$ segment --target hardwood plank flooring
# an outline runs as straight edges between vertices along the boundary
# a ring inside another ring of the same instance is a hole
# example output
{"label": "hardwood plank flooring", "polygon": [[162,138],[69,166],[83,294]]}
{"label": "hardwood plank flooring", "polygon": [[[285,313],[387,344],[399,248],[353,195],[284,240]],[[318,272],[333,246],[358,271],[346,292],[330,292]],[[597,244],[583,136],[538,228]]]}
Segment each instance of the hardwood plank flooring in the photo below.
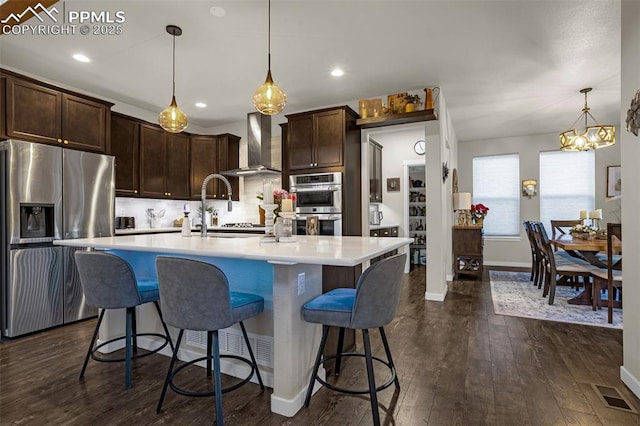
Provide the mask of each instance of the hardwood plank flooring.
{"label": "hardwood plank flooring", "polygon": [[[405,280],[398,316],[385,328],[401,384],[400,392],[392,386],[378,395],[383,424],[404,425],[640,425],[640,416],[605,407],[592,388],[591,383],[615,386],[637,410],[640,402],[619,379],[619,367],[622,362],[622,332],[617,330],[494,315],[487,269],[483,281],[457,281],[451,284],[445,303],[424,301],[424,268],[416,268]],[[90,361],[84,380],[78,381],[78,373],[96,320],[91,320],[0,343],[0,425],[202,425],[216,422],[213,399],[183,397],[169,391],[161,414],[155,414],[155,410],[169,359],[155,355],[136,361],[133,370],[133,388],[124,390],[124,364],[107,364]],[[250,384],[223,396],[225,423],[231,425],[371,425],[369,397],[343,395],[322,388],[312,399],[310,408],[302,410],[292,419],[270,413],[270,389],[261,392],[257,385]],[[348,359],[337,382],[341,386],[366,387],[366,375],[360,359]],[[384,352],[377,331],[371,331],[373,351],[384,358]],[[203,370],[183,377],[191,385],[201,382]],[[383,368],[375,367],[378,382],[388,377]],[[362,347],[362,335],[357,332],[356,345]]]}

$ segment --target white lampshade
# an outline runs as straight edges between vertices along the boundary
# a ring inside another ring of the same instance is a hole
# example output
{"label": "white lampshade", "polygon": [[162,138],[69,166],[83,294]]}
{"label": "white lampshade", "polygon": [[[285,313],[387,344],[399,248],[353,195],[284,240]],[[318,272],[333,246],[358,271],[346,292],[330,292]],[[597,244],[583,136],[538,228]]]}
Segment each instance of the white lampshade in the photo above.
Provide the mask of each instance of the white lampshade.
{"label": "white lampshade", "polygon": [[453,206],[454,210],[471,210],[471,193],[453,193]]}

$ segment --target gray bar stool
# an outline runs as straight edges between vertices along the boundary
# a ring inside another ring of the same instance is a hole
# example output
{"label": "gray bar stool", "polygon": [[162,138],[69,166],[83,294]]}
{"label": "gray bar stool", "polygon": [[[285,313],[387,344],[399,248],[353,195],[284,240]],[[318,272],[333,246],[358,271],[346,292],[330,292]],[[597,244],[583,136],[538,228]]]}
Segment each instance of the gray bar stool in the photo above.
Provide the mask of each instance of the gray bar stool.
{"label": "gray bar stool", "polygon": [[[108,253],[97,251],[75,251],[75,258],[82,288],[87,305],[101,309],[91,342],[84,361],[79,379],[83,378],[90,357],[96,361],[105,362],[125,362],[125,385],[127,389],[131,387],[131,361],[150,355],[159,351],[168,344],[173,348],[172,342],[158,303],[159,298],[158,283],[154,280],[137,280],[133,270],[127,261],[117,256]],[[102,320],[107,309],[126,309],[126,327],[125,336],[114,338],[94,347]],[[153,333],[137,333],[135,307],[150,302],[154,303],[164,329],[165,334]],[[97,355],[97,351],[105,345],[125,338],[125,358],[109,358]],[[158,347],[142,354],[137,354],[137,336],[151,336],[163,338],[163,343]]]}
{"label": "gray bar stool", "polygon": [[[177,393],[185,396],[198,397],[216,396],[216,425],[223,425],[222,393],[236,389],[248,382],[255,372],[262,391],[264,387],[243,321],[260,314],[264,309],[264,298],[253,294],[230,291],[226,274],[216,266],[200,261],[182,258],[159,256],[156,261],[160,294],[166,320],[168,324],[180,329],[176,344],[157,408],[157,413],[161,410],[168,386]],[[207,377],[211,377],[211,360],[213,360],[214,390],[209,392],[193,392],[177,387],[173,381],[176,375],[185,368],[203,360],[207,362]],[[207,355],[188,362],[174,370],[175,364],[183,335],[185,329],[197,331],[207,331]],[[240,325],[251,360],[234,355],[220,355],[218,331],[237,323]],[[225,388],[221,386],[220,357],[237,359],[249,365],[251,370],[248,376],[239,382]]]}
{"label": "gray bar stool", "polygon": [[[395,382],[396,390],[400,388],[390,350],[383,327],[396,316],[403,276],[406,254],[399,254],[384,259],[373,264],[362,273],[355,289],[338,288],[318,296],[305,304],[302,311],[305,321],[323,325],[323,332],[304,405],[308,408],[316,379],[324,386],[332,390],[349,394],[369,394],[374,424],[379,426],[380,422],[377,399],[377,392],[386,388]],[[364,390],[355,390],[337,387],[321,379],[318,375],[319,366],[332,359],[336,359],[335,376],[340,374],[341,357],[365,357],[369,388]],[[363,332],[364,353],[342,353],[342,344],[345,328],[359,329]],[[387,357],[387,362],[372,355],[368,329],[378,327]],[[337,354],[326,357],[322,356],[330,325],[340,327]],[[381,386],[376,386],[373,365],[374,360],[386,365],[391,373],[391,378]]]}

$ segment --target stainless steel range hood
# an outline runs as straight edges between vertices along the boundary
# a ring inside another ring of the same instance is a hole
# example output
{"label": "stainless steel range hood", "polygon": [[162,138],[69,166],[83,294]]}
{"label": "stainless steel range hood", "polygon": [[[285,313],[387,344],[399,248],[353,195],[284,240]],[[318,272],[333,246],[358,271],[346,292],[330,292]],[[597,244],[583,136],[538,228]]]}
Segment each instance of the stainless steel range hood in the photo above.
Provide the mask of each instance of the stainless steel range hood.
{"label": "stainless steel range hood", "polygon": [[228,176],[253,176],[276,175],[282,172],[272,167],[271,155],[272,151],[271,142],[271,116],[262,114],[257,112],[247,114],[247,132],[248,154],[248,166],[236,169],[219,172]]}

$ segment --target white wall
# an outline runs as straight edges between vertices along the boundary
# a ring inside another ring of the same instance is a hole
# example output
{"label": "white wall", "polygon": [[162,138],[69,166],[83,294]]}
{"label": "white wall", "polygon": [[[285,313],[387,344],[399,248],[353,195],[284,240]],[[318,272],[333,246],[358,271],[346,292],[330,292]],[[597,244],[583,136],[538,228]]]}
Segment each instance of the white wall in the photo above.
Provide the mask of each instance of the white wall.
{"label": "white wall", "polygon": [[[473,192],[472,162],[474,157],[480,156],[519,153],[520,165],[520,180],[529,179],[534,179],[540,182],[539,175],[539,153],[543,151],[550,151],[557,150],[559,146],[558,133],[548,134],[523,136],[477,141],[466,141],[459,144],[458,162],[459,186],[460,192]],[[530,266],[531,259],[529,242],[521,226],[519,238],[497,238],[485,237],[484,254],[484,264],[507,266]],[[620,158],[621,143],[619,141],[616,145],[595,151],[595,172],[596,206],[603,209],[604,221],[619,221],[618,215],[614,215],[614,206],[618,206],[617,201],[608,202],[606,196],[606,166],[621,165]],[[536,195],[530,199],[526,197],[520,197],[520,220],[539,220],[539,197]],[[617,126],[616,130],[620,135],[620,130]]]}
{"label": "white wall", "polygon": [[[416,141],[425,139],[425,127],[423,123],[393,126],[381,129],[371,129],[368,136],[383,146],[382,153],[382,203],[378,203],[383,214],[381,225],[388,226],[399,225],[399,235],[407,235],[407,230],[404,226],[404,220],[403,209],[404,201],[408,195],[408,188],[401,183],[400,191],[394,192],[388,192],[386,183],[389,178],[403,178],[403,160],[424,160],[424,156],[416,154],[413,148]],[[363,203],[363,207],[368,205],[368,198],[367,203]],[[370,182],[367,178],[362,182]]]}
{"label": "white wall", "polygon": [[[640,169],[637,164],[640,157],[640,138],[626,131],[621,131],[620,135],[622,150],[622,165],[624,185],[623,190],[622,216],[623,220],[623,249],[625,257],[631,260],[623,263],[624,286],[624,305],[623,316],[624,326],[623,367],[621,367],[621,378],[632,390],[640,398],[640,310],[635,308],[635,301],[640,300],[640,286],[637,285],[640,280],[640,264],[637,260],[640,252],[640,224],[638,220],[638,211],[640,211],[640,192],[637,188],[640,184]],[[632,1],[622,1],[622,55],[621,122],[623,127],[631,100],[640,88],[640,57],[638,53],[640,42],[640,2]]]}

